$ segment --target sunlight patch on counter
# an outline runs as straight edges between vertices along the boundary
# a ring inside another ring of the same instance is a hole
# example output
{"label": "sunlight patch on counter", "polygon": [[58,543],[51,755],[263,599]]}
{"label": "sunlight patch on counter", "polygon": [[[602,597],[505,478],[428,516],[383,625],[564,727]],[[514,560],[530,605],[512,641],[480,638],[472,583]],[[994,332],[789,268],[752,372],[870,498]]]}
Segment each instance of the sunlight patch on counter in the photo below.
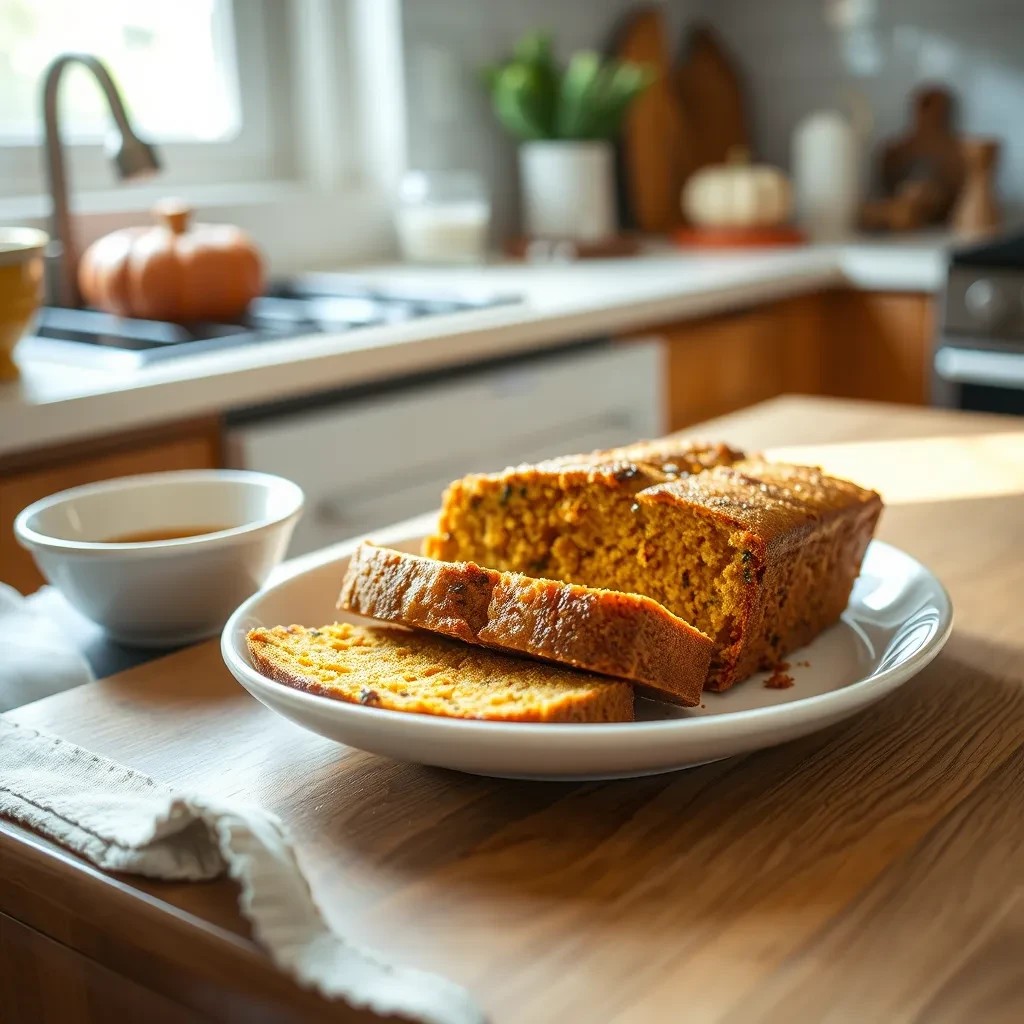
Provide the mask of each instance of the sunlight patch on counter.
{"label": "sunlight patch on counter", "polygon": [[820,466],[829,473],[878,490],[888,504],[903,504],[1024,494],[1024,431],[953,437],[902,438],[889,441],[854,442],[771,448],[766,453],[773,459]]}

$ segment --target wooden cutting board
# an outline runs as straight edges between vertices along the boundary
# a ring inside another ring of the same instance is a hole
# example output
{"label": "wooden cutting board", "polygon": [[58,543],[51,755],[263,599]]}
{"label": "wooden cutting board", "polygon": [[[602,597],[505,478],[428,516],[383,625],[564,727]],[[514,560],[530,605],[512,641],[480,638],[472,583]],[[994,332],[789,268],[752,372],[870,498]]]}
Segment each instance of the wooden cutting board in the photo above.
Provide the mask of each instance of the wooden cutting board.
{"label": "wooden cutting board", "polygon": [[725,162],[731,150],[739,146],[751,152],[751,140],[747,110],[740,77],[733,60],[724,48],[715,32],[706,24],[698,23],[689,30],[684,45],[681,62],[675,74],[678,94],[690,126],[689,172],[707,165]]}
{"label": "wooden cutting board", "polygon": [[648,233],[666,233],[683,222],[679,199],[687,171],[684,166],[693,147],[692,135],[677,92],[669,54],[669,45],[663,14],[653,7],[630,14],[620,24],[614,35],[609,51],[613,57],[645,64],[655,69],[658,78],[632,105],[626,118],[617,154],[620,198],[626,224]]}
{"label": "wooden cutting board", "polygon": [[904,227],[915,229],[925,224],[945,221],[965,183],[965,167],[962,142],[957,133],[955,123],[956,99],[950,90],[936,85],[920,88],[911,96],[908,126],[902,134],[885,142],[881,150],[880,179],[887,202],[911,202],[912,206]]}
{"label": "wooden cutting board", "polygon": [[916,230],[928,224],[944,222],[950,214],[964,186],[965,170],[963,143],[955,128],[955,97],[949,90],[940,86],[926,86],[912,93],[907,128],[901,135],[885,140],[880,148],[876,177],[883,196],[866,201],[861,208],[861,227],[867,230]]}

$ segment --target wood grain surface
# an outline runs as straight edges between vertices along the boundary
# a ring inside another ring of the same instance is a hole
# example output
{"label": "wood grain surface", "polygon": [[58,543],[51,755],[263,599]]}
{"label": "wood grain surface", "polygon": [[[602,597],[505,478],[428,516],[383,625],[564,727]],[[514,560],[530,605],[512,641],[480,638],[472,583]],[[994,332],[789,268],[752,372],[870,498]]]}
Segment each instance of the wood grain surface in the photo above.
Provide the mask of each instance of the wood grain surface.
{"label": "wood grain surface", "polygon": [[[758,448],[781,446],[881,488],[889,499],[880,535],[931,565],[952,593],[956,627],[944,654],[899,692],[848,723],[772,750],[671,775],[611,783],[551,784],[492,780],[388,761],[310,735],[265,710],[230,680],[213,642],[13,712],[9,717],[62,735],[172,783],[258,803],[280,814],[294,834],[302,863],[329,918],[349,936],[469,985],[495,1022],[570,1022],[1012,1021],[1024,1017],[1024,989],[1017,966],[1024,956],[1024,823],[1024,638],[1020,629],[1024,563],[1018,545],[1024,513],[1024,421],[837,400],[785,397],[700,427],[699,434]],[[0,823],[0,911],[165,1001],[212,1019],[358,1019],[298,991],[271,969],[234,911],[231,884],[175,885],[104,876],[8,823]]]}

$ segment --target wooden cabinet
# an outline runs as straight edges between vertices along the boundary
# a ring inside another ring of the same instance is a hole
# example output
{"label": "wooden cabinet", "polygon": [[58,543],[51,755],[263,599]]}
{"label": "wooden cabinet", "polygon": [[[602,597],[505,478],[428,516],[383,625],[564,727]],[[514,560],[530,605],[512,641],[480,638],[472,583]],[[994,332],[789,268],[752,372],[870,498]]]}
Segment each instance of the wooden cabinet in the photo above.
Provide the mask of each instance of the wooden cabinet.
{"label": "wooden cabinet", "polygon": [[54,1021],[71,1022],[144,1020],[149,1024],[196,1024],[198,1018],[183,1007],[86,957],[73,948],[25,926],[7,915],[0,913],[0,991],[5,992],[5,1021]]}
{"label": "wooden cabinet", "polygon": [[93,440],[41,453],[28,454],[0,463],[0,581],[10,584],[25,593],[30,593],[44,583],[30,554],[19,547],[13,535],[13,522],[19,511],[33,501],[66,488],[126,475],[173,470],[214,468],[220,465],[220,431],[218,422],[211,419],[168,427],[128,436]]}
{"label": "wooden cabinet", "polygon": [[722,315],[662,327],[654,331],[666,339],[669,430],[679,430],[695,422],[721,415],[788,391],[812,394],[820,393],[823,376],[819,346],[821,303],[819,295],[809,295]]}
{"label": "wooden cabinet", "polygon": [[919,405],[928,403],[933,331],[933,297],[912,293],[878,293],[838,290],[824,294],[827,313],[821,345],[826,356],[823,394]]}
{"label": "wooden cabinet", "polygon": [[663,336],[667,347],[666,380],[670,430],[679,430],[701,420],[719,416],[783,393],[820,394],[914,404],[926,404],[932,328],[932,297],[919,294],[886,294],[837,289],[806,295],[737,311],[658,327],[651,332]]}

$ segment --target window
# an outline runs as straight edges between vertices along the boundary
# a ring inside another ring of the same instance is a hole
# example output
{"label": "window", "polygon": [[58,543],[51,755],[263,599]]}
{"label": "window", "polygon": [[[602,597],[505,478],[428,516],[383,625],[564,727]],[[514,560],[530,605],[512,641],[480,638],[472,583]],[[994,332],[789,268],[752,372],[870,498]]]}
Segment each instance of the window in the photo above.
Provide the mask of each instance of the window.
{"label": "window", "polygon": [[[242,124],[229,0],[178,0],[174,3],[156,3],[133,0],[0,0],[0,35],[6,46],[0,57],[0,137],[4,142],[27,143],[40,141],[40,84],[49,61],[63,52],[85,51],[100,57],[111,70],[138,130],[155,141],[219,141],[236,136]],[[89,72],[73,66],[67,70],[61,101],[67,141],[101,140],[108,129],[109,113]]]}
{"label": "window", "polygon": [[[262,182],[286,179],[295,174],[294,159],[291,68],[292,6],[277,0],[0,0],[0,198],[41,195],[41,90],[43,73],[50,60],[60,52],[88,51],[103,59],[120,89],[138,133],[159,145],[163,159],[162,190],[190,184]],[[110,124],[102,95],[87,70],[70,66],[62,80],[59,98],[61,132],[67,147],[71,180],[76,193],[115,187],[101,144]]]}
{"label": "window", "polygon": [[70,66],[62,79],[58,101],[76,232],[80,246],[116,227],[144,223],[151,204],[160,196],[179,195],[212,221],[235,223],[250,231],[271,255],[274,266],[301,269],[388,252],[392,242],[390,190],[404,165],[405,117],[400,0],[0,0],[0,222],[47,226],[51,204],[43,183],[41,90],[44,67],[61,51],[93,52],[104,61],[119,86],[137,132],[159,148],[162,173],[143,182],[117,183],[102,143],[110,122],[101,94],[87,71]]}

